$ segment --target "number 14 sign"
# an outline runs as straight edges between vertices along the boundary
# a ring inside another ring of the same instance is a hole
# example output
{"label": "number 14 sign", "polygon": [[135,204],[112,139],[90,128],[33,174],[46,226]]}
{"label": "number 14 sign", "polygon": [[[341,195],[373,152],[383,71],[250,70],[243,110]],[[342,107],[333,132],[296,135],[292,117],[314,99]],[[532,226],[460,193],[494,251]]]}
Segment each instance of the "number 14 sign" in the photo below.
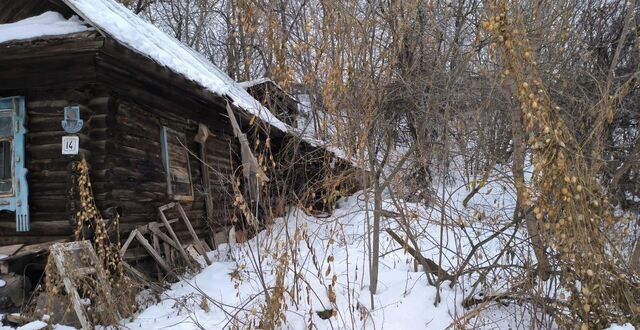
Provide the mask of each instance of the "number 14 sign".
{"label": "number 14 sign", "polygon": [[79,137],[77,136],[63,136],[62,139],[62,155],[77,155],[79,150]]}

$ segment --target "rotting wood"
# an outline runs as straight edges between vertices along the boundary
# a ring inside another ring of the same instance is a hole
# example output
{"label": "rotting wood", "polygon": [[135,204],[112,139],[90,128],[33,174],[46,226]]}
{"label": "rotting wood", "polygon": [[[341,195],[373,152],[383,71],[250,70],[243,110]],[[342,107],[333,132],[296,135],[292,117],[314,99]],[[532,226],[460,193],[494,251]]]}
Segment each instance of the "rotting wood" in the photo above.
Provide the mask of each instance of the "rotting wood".
{"label": "rotting wood", "polygon": [[170,246],[167,242],[163,242],[162,247],[163,245],[164,254],[166,259],[168,259],[168,262],[173,265],[175,263],[172,252],[176,250],[172,250]]}
{"label": "rotting wood", "polygon": [[151,223],[149,226],[150,231],[155,235],[159,237],[165,243],[177,250],[179,249],[179,248],[175,242],[168,236],[159,229],[160,226],[156,225],[157,226],[150,226],[154,224],[155,223]]}
{"label": "rotting wood", "polygon": [[[7,321],[11,323],[19,325],[23,325],[29,323],[33,321],[33,318],[23,314],[17,313],[10,313],[6,315],[5,314],[6,321]],[[42,329],[46,327],[47,325],[44,326],[36,329]]]}
{"label": "rotting wood", "polygon": [[0,247],[0,274],[8,274],[9,272],[9,263],[7,259],[6,261],[7,258],[13,255],[21,249],[24,245],[25,244],[14,244],[16,245],[12,245]]}
{"label": "rotting wood", "polygon": [[204,192],[205,204],[206,217],[208,223],[212,223],[214,218],[213,217],[213,198],[211,194],[210,182],[209,167],[207,163],[206,141],[212,133],[209,130],[206,125],[199,123],[198,127],[198,131],[194,139],[199,145],[199,160],[201,164],[201,172],[202,184]]}
{"label": "rotting wood", "polygon": [[161,285],[151,280],[145,275],[141,272],[134,268],[134,267],[123,261],[122,264],[126,271],[140,282],[147,286],[151,289],[157,293],[163,292],[166,289],[169,287],[165,285]]}
{"label": "rotting wood", "polygon": [[[160,255],[160,244],[158,236],[154,233],[152,233],[152,241],[154,250]],[[155,266],[156,268],[158,282],[162,280],[162,272],[159,265],[157,264]]]}
{"label": "rotting wood", "polygon": [[123,256],[124,256],[129,246],[136,236],[137,229],[133,229],[130,233],[130,235],[122,246],[120,251],[120,255]]}

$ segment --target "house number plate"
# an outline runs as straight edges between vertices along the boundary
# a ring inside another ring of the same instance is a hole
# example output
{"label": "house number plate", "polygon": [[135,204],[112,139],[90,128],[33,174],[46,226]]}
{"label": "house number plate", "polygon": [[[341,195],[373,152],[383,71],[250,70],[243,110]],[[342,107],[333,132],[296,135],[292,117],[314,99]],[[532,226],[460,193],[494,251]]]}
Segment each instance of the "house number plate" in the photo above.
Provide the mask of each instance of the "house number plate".
{"label": "house number plate", "polygon": [[63,136],[62,139],[62,154],[65,155],[77,155],[79,151],[79,137],[77,136]]}

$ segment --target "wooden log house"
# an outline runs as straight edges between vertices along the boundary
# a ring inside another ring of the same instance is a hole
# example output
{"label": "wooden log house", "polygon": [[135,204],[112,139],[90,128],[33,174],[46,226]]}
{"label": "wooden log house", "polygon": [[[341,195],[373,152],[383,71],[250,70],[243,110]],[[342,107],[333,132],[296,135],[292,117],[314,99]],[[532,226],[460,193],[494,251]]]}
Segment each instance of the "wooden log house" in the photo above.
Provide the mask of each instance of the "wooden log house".
{"label": "wooden log house", "polygon": [[[31,244],[71,239],[74,228],[68,200],[70,165],[79,155],[61,155],[63,136],[78,136],[80,153],[89,161],[93,191],[99,211],[116,206],[121,213],[120,228],[121,236],[141,225],[158,219],[158,206],[174,201],[181,203],[199,234],[211,227],[228,225],[233,211],[232,178],[238,175],[241,164],[239,145],[225,107],[230,105],[243,131],[255,130],[262,137],[270,136],[276,148],[291,136],[292,127],[279,120],[235,82],[201,56],[111,0],[2,0],[0,7],[0,245]],[[203,177],[199,151],[204,151],[206,162],[216,171]],[[203,126],[211,133],[202,146],[194,140]],[[62,123],[66,118],[66,126],[82,126],[76,133],[66,133]],[[318,147],[303,143],[307,149],[317,153]],[[211,196],[211,203],[207,206],[206,196]]]}

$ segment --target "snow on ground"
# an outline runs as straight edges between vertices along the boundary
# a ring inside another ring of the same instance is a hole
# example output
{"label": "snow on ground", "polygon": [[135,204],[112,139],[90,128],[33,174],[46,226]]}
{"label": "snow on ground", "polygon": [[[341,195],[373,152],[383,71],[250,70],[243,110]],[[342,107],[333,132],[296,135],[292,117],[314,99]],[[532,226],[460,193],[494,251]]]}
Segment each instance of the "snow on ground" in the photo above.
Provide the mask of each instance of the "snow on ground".
{"label": "snow on ground", "polygon": [[[265,287],[272,287],[276,279],[275,273],[281,253],[272,253],[284,249],[287,237],[299,243],[297,247],[299,260],[289,263],[285,283],[289,290],[299,289],[299,299],[285,298],[288,308],[284,328],[303,329],[313,322],[319,329],[372,327],[390,329],[443,329],[449,326],[455,317],[463,312],[461,291],[450,288],[444,283],[441,289],[441,303],[435,306],[436,288],[428,285],[424,272],[415,272],[409,257],[399,249],[382,257],[378,292],[374,297],[374,310],[367,314],[370,309],[369,278],[365,246],[364,231],[367,213],[363,209],[362,194],[341,201],[339,209],[330,218],[316,218],[304,215],[301,211],[292,211],[286,219],[279,219],[269,232],[263,232],[246,244],[231,247],[223,246],[211,255],[216,262],[194,277],[174,284],[159,303],[148,308],[125,325],[130,328],[156,328],[197,329],[201,326],[210,330],[229,326],[230,315],[238,315],[240,320],[251,320],[254,313],[260,314],[264,307],[263,287],[258,273],[264,274]],[[327,320],[322,320],[315,312],[334,308],[338,314]],[[202,307],[202,293],[212,299],[207,303],[209,311]],[[298,286],[294,285],[294,270],[301,276]],[[234,306],[244,306],[245,311],[237,311]],[[335,302],[331,298],[331,291],[335,291]],[[390,243],[390,239],[385,236],[384,242]],[[335,284],[331,283],[335,274]]]}
{"label": "snow on ground", "polygon": [[42,14],[13,23],[5,24],[0,24],[0,43],[15,40],[31,39],[37,37],[63,35],[81,32],[89,30],[76,15],[66,19],[60,14],[55,12],[46,12]]}
{"label": "snow on ground", "polygon": [[[287,329],[303,329],[312,324],[319,329],[445,329],[454,327],[455,321],[477,328],[530,328],[528,311],[520,306],[483,306],[482,317],[468,317],[462,302],[467,295],[485,290],[482,285],[472,286],[478,278],[477,274],[463,275],[459,283],[450,288],[448,281],[440,285],[440,303],[435,303],[438,290],[430,284],[425,274],[390,236],[383,232],[381,238],[379,283],[372,310],[369,287],[368,242],[365,229],[372,218],[364,193],[360,193],[340,201],[333,215],[323,218],[310,217],[299,210],[291,210],[286,218],[277,219],[274,225],[246,243],[233,246],[224,245],[210,254],[215,263],[194,276],[176,283],[162,296],[161,300],[124,324],[129,328],[155,329],[169,327],[177,329],[215,329],[229,327],[234,317],[239,326],[258,325],[260,317],[268,307],[263,294],[265,287],[272,289],[276,284],[279,265],[284,264],[286,268],[284,279],[286,312],[286,320],[281,326]],[[473,244],[494,233],[489,226],[482,228],[469,221],[463,230],[455,223],[462,215],[452,210],[463,209],[467,216],[482,214],[488,218],[512,214],[512,195],[498,179],[487,183],[464,209],[459,205],[473,187],[447,188],[447,199],[451,205],[445,211],[448,224],[440,241],[441,214],[439,205],[420,205],[397,200],[395,205],[389,195],[384,202],[384,209],[391,212],[403,212],[413,232],[417,234],[420,250],[424,256],[442,264],[444,269],[451,273],[457,269]],[[508,229],[499,238],[483,247],[469,261],[475,267],[486,266],[512,237],[522,241],[522,233]],[[396,220],[384,218],[381,229],[390,228],[404,237],[404,232]],[[321,319],[316,312],[334,309],[336,315],[326,320]],[[498,281],[494,290],[506,289],[507,283]]]}
{"label": "snow on ground", "polygon": [[614,324],[606,330],[635,330],[635,327],[629,323],[622,325]]}

